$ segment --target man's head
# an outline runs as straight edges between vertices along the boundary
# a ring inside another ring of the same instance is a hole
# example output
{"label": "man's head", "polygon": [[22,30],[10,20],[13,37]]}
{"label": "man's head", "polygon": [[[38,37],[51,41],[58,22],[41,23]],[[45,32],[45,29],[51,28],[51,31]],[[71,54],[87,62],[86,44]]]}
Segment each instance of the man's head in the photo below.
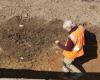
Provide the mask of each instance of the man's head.
{"label": "man's head", "polygon": [[77,25],[70,20],[65,20],[63,24],[63,29],[69,32],[70,32],[72,28],[76,26]]}

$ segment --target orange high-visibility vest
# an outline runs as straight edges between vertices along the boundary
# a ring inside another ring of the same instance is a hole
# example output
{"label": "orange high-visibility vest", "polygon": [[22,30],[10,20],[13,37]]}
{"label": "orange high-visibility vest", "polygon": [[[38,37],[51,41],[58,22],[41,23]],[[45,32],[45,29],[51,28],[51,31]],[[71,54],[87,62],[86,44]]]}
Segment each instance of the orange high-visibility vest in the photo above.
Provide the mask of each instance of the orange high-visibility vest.
{"label": "orange high-visibility vest", "polygon": [[[85,28],[84,30],[83,26],[79,25],[77,29],[69,35],[69,37],[73,42],[75,46],[74,47],[72,51],[68,51],[64,50],[63,53],[63,54],[65,58],[74,59],[83,55],[84,55],[83,47],[85,44],[84,36]],[[65,45],[66,47],[67,44],[67,40]]]}

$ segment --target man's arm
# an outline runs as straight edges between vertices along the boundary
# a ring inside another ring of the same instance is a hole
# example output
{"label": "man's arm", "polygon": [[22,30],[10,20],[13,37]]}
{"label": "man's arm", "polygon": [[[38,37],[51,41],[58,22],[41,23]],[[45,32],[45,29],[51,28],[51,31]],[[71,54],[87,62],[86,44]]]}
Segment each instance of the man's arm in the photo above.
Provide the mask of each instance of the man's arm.
{"label": "man's arm", "polygon": [[58,44],[59,47],[64,50],[71,51],[72,51],[72,50],[74,46],[74,44],[70,38],[68,38],[67,46],[66,46],[60,42]]}

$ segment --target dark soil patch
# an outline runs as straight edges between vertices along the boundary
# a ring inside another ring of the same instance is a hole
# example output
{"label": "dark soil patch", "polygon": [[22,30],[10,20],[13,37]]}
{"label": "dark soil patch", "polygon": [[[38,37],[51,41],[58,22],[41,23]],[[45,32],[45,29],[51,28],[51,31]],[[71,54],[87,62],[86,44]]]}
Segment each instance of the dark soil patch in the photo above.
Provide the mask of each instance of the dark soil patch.
{"label": "dark soil patch", "polygon": [[[47,50],[45,51],[48,52],[51,45],[52,47],[53,45],[55,40],[60,39],[61,41],[61,38],[65,37],[65,36],[62,29],[62,22],[61,20],[57,20],[51,21],[47,23],[45,20],[36,18],[32,19],[34,18],[28,19],[22,19],[18,16],[16,16],[14,17],[10,20],[4,24],[3,23],[0,27],[0,44],[5,51],[6,54],[8,55],[12,55],[18,57],[22,56],[22,57],[30,59],[33,56],[39,55],[40,52],[41,54],[43,50]],[[20,24],[24,26],[23,27],[19,27]]]}

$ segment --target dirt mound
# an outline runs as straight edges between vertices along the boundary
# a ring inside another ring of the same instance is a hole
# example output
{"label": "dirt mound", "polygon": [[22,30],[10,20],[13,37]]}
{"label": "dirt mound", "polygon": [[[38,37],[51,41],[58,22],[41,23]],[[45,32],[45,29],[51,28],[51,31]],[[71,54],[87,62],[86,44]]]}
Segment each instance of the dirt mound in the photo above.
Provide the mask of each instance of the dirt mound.
{"label": "dirt mound", "polygon": [[[29,19],[22,19],[18,16],[16,16],[14,17],[6,23],[1,25],[0,30],[0,44],[8,55],[12,55],[12,54],[18,57],[22,56],[25,57],[29,58],[30,57],[38,55],[38,54],[43,52],[43,50],[46,50],[48,53],[49,49],[53,46],[55,40],[60,39],[66,35],[63,34],[62,25],[62,21],[60,20],[55,20],[47,23],[45,20],[36,18],[34,20],[33,18]],[[21,26],[22,24],[22,28]]]}

